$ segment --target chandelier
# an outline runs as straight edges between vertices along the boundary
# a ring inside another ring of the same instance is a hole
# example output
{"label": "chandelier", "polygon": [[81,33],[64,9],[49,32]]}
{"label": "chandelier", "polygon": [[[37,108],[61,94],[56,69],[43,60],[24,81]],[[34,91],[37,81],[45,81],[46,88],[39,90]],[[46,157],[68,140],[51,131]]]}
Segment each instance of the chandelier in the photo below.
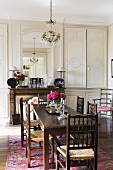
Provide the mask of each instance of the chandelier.
{"label": "chandelier", "polygon": [[33,38],[34,40],[34,49],[32,55],[30,59],[30,62],[34,63],[38,62],[38,58],[36,53],[35,50],[35,37]]}
{"label": "chandelier", "polygon": [[56,34],[53,30],[53,28],[56,22],[55,19],[53,22],[52,17],[52,0],[50,0],[50,20],[45,22],[48,24],[49,28],[49,30],[48,31],[43,33],[42,38],[43,42],[46,44],[54,45],[59,42],[60,38],[60,33]]}

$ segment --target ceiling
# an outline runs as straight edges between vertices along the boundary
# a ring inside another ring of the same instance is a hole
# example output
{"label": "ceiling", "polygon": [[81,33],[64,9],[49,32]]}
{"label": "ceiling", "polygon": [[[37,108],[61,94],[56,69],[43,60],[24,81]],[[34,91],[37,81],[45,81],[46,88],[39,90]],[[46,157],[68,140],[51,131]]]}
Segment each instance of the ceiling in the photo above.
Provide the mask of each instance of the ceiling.
{"label": "ceiling", "polygon": [[[108,25],[113,23],[113,0],[52,0],[53,14],[53,19],[57,22],[69,23],[90,24]],[[50,0],[4,0],[0,0],[0,19],[14,19],[25,20],[44,21],[49,20],[50,16]]]}

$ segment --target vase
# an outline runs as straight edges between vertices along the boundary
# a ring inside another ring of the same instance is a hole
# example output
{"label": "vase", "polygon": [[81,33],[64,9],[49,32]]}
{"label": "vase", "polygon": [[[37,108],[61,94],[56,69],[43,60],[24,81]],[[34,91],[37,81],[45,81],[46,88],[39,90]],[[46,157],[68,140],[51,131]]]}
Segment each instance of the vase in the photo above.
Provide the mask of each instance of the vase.
{"label": "vase", "polygon": [[18,81],[20,87],[21,86],[22,86],[23,81],[21,80]]}
{"label": "vase", "polygon": [[60,113],[61,109],[60,104],[60,102],[55,102],[55,106],[56,112]]}

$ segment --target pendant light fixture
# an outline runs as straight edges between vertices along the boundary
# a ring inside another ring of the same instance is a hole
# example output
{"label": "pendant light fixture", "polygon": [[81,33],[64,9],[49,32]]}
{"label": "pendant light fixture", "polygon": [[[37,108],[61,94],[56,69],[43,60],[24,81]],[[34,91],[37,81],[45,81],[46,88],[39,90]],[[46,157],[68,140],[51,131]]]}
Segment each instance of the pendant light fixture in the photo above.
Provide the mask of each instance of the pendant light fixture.
{"label": "pendant light fixture", "polygon": [[56,23],[55,19],[53,22],[52,17],[52,0],[50,0],[50,19],[51,20],[47,21],[46,22],[49,27],[49,30],[48,31],[43,33],[42,38],[42,39],[45,44],[54,45],[59,42],[60,38],[60,33],[56,34],[53,29],[53,28]]}
{"label": "pendant light fixture", "polygon": [[30,62],[34,63],[38,62],[38,58],[36,53],[35,50],[35,37],[33,38],[34,40],[34,49],[32,55],[30,59]]}

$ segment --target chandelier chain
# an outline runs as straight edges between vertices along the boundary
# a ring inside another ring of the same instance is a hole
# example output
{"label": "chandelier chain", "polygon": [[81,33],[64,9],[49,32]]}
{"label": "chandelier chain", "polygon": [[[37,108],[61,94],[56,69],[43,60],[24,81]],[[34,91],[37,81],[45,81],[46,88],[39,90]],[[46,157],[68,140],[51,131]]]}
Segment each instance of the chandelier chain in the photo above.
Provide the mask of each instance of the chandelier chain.
{"label": "chandelier chain", "polygon": [[50,0],[50,19],[52,22],[52,0]]}
{"label": "chandelier chain", "polygon": [[33,38],[34,40],[34,55],[35,53],[35,37]]}
{"label": "chandelier chain", "polygon": [[53,25],[57,22],[54,20],[52,20],[52,0],[50,0],[50,20],[45,22],[49,25],[49,31],[43,33],[42,38],[42,39],[45,44],[49,44],[54,45],[59,42],[60,38],[60,33],[56,34],[54,30],[53,29]]}
{"label": "chandelier chain", "polygon": [[35,37],[33,37],[34,41],[34,50],[33,51],[31,59],[30,57],[30,62],[34,63],[38,62],[38,58],[35,51]]}

